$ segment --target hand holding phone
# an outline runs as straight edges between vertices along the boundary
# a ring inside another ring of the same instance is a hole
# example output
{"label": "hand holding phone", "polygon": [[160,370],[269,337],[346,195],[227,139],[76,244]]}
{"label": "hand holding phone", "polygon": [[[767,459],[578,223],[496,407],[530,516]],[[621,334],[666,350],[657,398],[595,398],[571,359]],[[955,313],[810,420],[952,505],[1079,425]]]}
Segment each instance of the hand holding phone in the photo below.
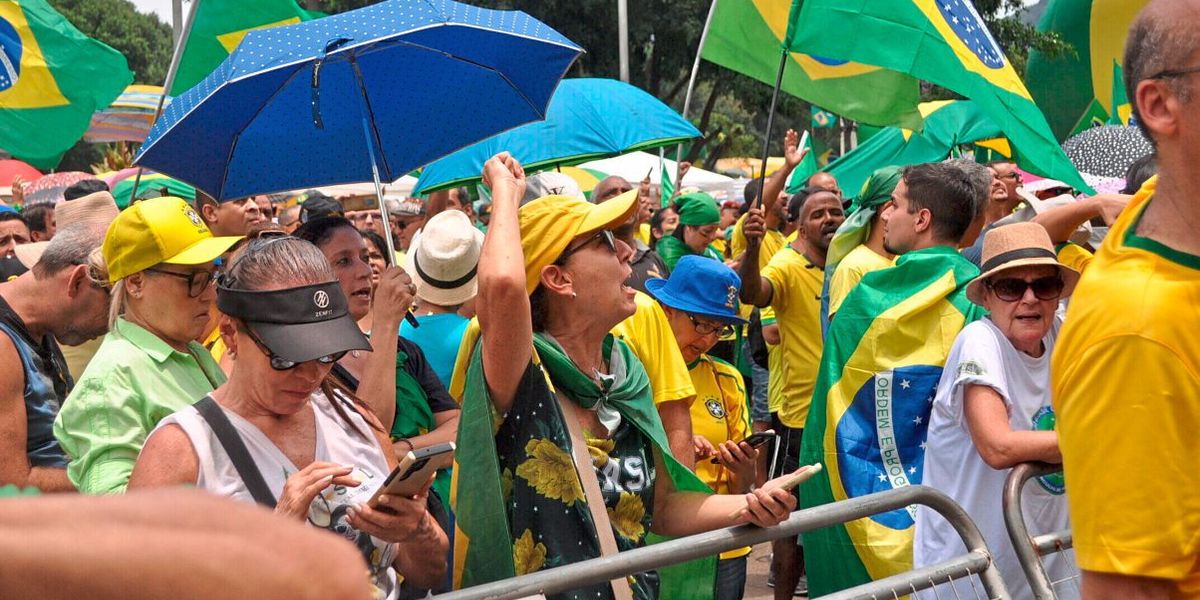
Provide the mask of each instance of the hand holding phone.
{"label": "hand holding phone", "polygon": [[[774,430],[770,429],[755,433],[743,439],[742,442],[749,444],[753,448],[759,448],[775,438],[776,434]],[[715,457],[710,460],[714,464],[719,464],[720,462],[719,457]]]}
{"label": "hand holding phone", "polygon": [[379,497],[385,495],[411,497],[419,493],[435,475],[438,469],[447,468],[452,465],[455,446],[451,441],[423,448],[409,451],[400,461],[396,468],[392,471],[368,502],[368,507],[379,508]]}

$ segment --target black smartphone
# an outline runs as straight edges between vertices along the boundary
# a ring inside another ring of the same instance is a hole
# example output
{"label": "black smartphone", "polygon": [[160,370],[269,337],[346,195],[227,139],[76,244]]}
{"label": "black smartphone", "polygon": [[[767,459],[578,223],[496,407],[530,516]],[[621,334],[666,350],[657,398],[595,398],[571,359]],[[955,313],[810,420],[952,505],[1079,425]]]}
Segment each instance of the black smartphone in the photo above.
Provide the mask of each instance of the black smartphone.
{"label": "black smartphone", "polygon": [[[753,448],[759,448],[776,437],[774,430],[770,429],[755,433],[743,439],[742,441],[749,444]],[[713,457],[710,461],[714,464],[719,464],[720,462],[719,457]]]}

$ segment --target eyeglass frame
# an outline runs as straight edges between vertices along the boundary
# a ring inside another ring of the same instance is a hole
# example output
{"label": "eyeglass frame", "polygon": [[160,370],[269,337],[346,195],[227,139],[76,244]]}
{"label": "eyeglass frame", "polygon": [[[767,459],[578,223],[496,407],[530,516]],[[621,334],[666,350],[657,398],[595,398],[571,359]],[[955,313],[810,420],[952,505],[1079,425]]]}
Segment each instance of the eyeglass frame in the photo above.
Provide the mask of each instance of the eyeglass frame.
{"label": "eyeglass frame", "polygon": [[[149,268],[145,271],[170,276],[186,280],[188,285],[187,290],[189,298],[197,298],[202,294],[218,280],[221,272],[218,268],[211,271],[200,270],[187,273],[180,273],[163,269],[153,268]],[[207,280],[199,289],[194,291],[192,290],[198,285],[196,281],[196,275],[207,275]]]}
{"label": "eyeglass frame", "polygon": [[564,264],[568,258],[590,244],[598,238],[615,254],[618,252],[615,235],[609,229],[601,229],[575,246],[566,248],[559,256],[554,264],[560,265]]}
{"label": "eyeglass frame", "polygon": [[1177,78],[1196,73],[1200,73],[1200,65],[1178,69],[1166,69],[1145,78],[1145,80],[1157,80],[1162,79]]}
{"label": "eyeglass frame", "polygon": [[[984,282],[986,286],[1000,300],[1006,302],[1019,302],[1024,298],[1027,291],[1033,290],[1035,298],[1042,301],[1048,301],[1060,299],[1065,288],[1065,282],[1059,274],[1036,278],[1031,281],[1014,277],[989,278]],[[1023,286],[1018,296],[1010,299],[1003,296],[996,290],[995,286],[996,282],[1009,280],[1022,282]],[[1058,288],[1057,293],[1053,296],[1048,298],[1044,298],[1033,289],[1035,284],[1045,280],[1052,280],[1058,283]]]}
{"label": "eyeglass frame", "polygon": [[715,328],[711,323],[702,323],[697,321],[695,313],[685,313],[688,318],[691,322],[695,331],[702,336],[706,336],[714,334],[718,334],[718,338],[726,337],[735,333],[736,329],[733,324],[723,323],[719,328]]}

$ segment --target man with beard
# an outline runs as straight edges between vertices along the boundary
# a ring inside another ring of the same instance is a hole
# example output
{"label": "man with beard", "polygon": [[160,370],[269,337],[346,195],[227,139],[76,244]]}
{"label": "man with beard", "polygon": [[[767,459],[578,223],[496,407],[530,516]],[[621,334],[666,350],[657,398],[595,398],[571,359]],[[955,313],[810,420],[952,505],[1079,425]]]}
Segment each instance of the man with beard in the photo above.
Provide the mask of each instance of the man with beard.
{"label": "man with beard", "polygon": [[67,457],[52,433],[52,424],[73,383],[58,343],[77,345],[106,333],[110,294],[89,263],[89,257],[102,241],[102,232],[85,226],[77,226],[59,232],[46,246],[39,259],[30,270],[11,281],[0,285],[0,432],[0,484],[37,487],[43,491],[74,491],[66,475]]}
{"label": "man with beard", "polygon": [[[775,254],[760,272],[758,255],[767,229],[762,210],[756,207],[748,212],[744,230],[748,242],[745,257],[738,268],[743,284],[741,292],[742,301],[761,307],[772,306],[780,329],[780,349],[782,353],[784,396],[779,412],[772,415],[772,426],[781,437],[781,460],[775,471],[781,473],[798,468],[799,450],[822,351],[820,301],[828,245],[845,218],[840,197],[822,188],[809,187],[792,197],[787,215],[798,231],[797,239]],[[775,597],[779,599],[791,598],[801,575],[802,554],[794,536],[773,542],[774,564],[776,576]]]}

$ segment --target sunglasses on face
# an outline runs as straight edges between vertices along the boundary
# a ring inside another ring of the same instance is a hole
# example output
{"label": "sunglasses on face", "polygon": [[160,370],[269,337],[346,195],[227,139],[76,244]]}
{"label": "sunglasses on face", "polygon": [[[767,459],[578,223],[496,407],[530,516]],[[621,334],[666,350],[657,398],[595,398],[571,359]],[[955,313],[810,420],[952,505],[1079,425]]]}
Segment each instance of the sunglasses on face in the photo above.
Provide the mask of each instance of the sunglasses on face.
{"label": "sunglasses on face", "polygon": [[611,230],[600,230],[600,231],[584,240],[572,248],[565,249],[556,262],[558,264],[562,264],[573,254],[579,251],[593,242],[598,239],[614,253],[617,253],[617,247],[615,237]]}
{"label": "sunglasses on face", "polygon": [[[242,329],[268,358],[271,368],[277,371],[287,371],[295,368],[303,363],[285,359],[273,353],[259,337],[253,333],[254,332],[247,327]],[[333,364],[346,355],[348,351],[343,351],[316,358],[315,360],[319,363],[325,365]]]}
{"label": "sunglasses on face", "polygon": [[729,324],[716,324],[708,322],[702,322],[697,320],[695,315],[687,314],[688,317],[697,333],[704,336],[716,334],[720,337],[726,337],[734,334],[734,326]]}
{"label": "sunglasses on face", "polygon": [[160,269],[151,268],[146,271],[178,278],[186,281],[188,294],[189,298],[197,298],[214,282],[219,278],[219,271],[196,271],[189,273],[181,273]]}
{"label": "sunglasses on face", "polygon": [[987,285],[999,299],[1008,302],[1013,302],[1021,300],[1028,289],[1032,289],[1036,298],[1043,300],[1055,300],[1059,298],[1064,288],[1064,282],[1059,276],[1049,276],[1030,281],[1014,278],[1004,278],[988,281]]}

